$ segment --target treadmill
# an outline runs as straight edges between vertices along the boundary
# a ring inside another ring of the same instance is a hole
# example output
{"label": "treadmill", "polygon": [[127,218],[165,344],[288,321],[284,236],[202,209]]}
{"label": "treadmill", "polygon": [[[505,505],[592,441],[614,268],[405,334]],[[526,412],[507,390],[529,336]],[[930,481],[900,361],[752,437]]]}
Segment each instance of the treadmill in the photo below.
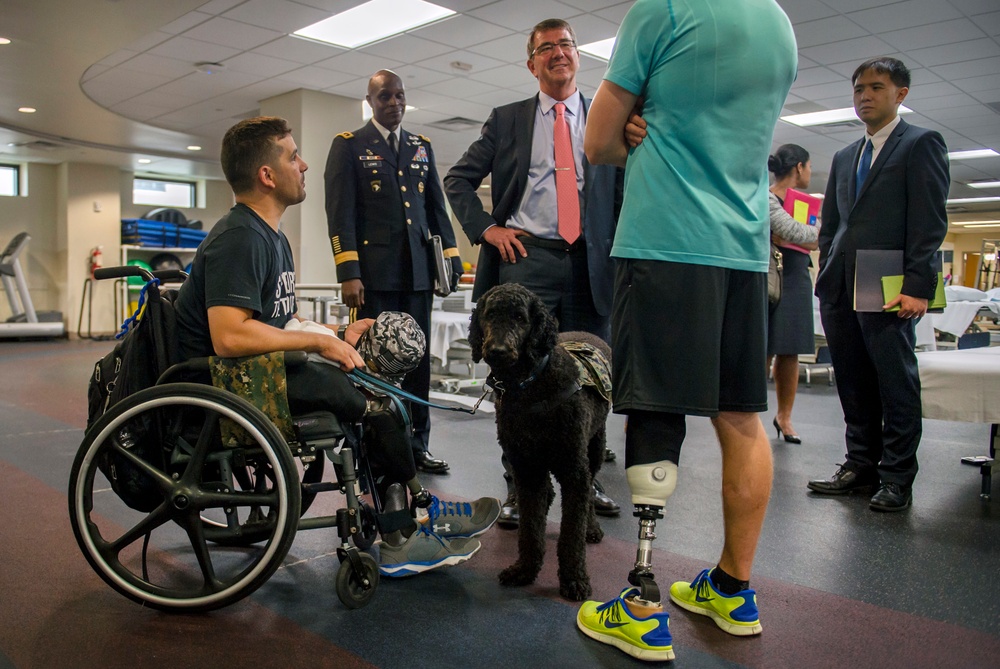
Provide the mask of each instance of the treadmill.
{"label": "treadmill", "polygon": [[0,278],[13,315],[4,322],[0,322],[0,338],[47,337],[62,337],[65,333],[62,312],[56,311],[48,311],[36,312],[29,293],[26,278],[19,259],[27,248],[30,237],[27,232],[21,232],[13,238],[0,256]]}

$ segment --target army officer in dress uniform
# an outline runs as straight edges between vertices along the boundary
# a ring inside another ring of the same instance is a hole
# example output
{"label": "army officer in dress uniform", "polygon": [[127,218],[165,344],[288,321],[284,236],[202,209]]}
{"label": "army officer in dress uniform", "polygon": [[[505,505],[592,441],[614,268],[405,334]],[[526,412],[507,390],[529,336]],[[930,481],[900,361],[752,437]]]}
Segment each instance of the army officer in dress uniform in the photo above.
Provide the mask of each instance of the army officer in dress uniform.
{"label": "army officer in dress uniform", "polygon": [[[356,312],[356,318],[374,318],[384,310],[401,311],[412,315],[427,335],[428,348],[420,365],[404,379],[402,388],[426,400],[430,382],[429,336],[435,274],[430,236],[441,236],[445,258],[452,262],[452,287],[456,286],[463,269],[448,215],[430,141],[424,136],[411,134],[400,127],[406,104],[403,82],[395,73],[383,69],[370,78],[366,99],[373,111],[373,119],[358,131],[340,133],[332,143],[325,171],[326,212],[336,268],[345,304]],[[448,470],[448,463],[430,455],[428,448],[430,420],[427,406],[412,405],[413,428],[412,445],[418,470],[440,474]]]}

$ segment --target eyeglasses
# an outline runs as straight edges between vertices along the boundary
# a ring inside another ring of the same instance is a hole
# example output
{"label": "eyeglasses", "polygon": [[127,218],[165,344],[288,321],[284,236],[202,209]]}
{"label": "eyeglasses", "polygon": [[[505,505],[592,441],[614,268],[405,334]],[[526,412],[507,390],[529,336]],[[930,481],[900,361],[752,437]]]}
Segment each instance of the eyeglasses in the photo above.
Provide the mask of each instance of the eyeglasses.
{"label": "eyeglasses", "polygon": [[576,48],[576,42],[572,40],[562,40],[556,43],[543,43],[537,46],[531,53],[531,57],[540,56],[548,56],[552,54],[553,50],[557,47],[559,47],[561,51],[567,51]]}

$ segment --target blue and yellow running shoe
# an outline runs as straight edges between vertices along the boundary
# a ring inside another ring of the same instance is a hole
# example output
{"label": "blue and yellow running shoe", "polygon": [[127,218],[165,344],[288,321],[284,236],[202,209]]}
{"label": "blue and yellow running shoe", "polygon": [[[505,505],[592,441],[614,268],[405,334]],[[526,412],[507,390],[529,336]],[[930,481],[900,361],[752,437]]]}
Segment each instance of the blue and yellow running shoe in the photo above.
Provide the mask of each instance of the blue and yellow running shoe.
{"label": "blue and yellow running shoe", "polygon": [[733,635],[741,636],[761,634],[762,629],[757,608],[755,591],[750,589],[731,595],[725,595],[717,590],[709,577],[710,569],[704,569],[691,584],[683,581],[673,583],[670,588],[670,598],[677,605],[692,612],[711,617],[720,628]]}
{"label": "blue and yellow running shoe", "polygon": [[633,614],[624,600],[639,595],[638,588],[627,588],[616,598],[604,603],[593,601],[587,601],[582,604],[577,617],[577,626],[586,635],[593,639],[613,646],[635,658],[650,661],[665,661],[674,659],[671,635],[669,629],[669,614],[662,609],[646,617],[638,617]]}

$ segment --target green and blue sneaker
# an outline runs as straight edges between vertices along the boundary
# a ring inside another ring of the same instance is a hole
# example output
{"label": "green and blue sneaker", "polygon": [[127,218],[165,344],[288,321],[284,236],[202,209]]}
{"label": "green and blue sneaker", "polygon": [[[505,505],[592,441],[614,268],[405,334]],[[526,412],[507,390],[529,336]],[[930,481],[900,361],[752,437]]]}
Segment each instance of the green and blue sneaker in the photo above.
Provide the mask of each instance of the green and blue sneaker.
{"label": "green and blue sneaker", "polygon": [[626,588],[620,596],[605,603],[594,601],[587,601],[582,604],[577,616],[577,626],[587,636],[600,642],[611,645],[631,656],[642,660],[653,661],[665,661],[674,659],[671,635],[669,629],[669,614],[662,609],[646,617],[638,617],[631,612],[625,600],[640,595],[638,588]]}
{"label": "green and blue sneaker", "polygon": [[710,570],[705,568],[691,584],[683,581],[673,583],[670,588],[670,598],[677,605],[689,611],[711,617],[721,629],[733,635],[744,636],[760,634],[762,630],[756,600],[756,595],[754,589],[747,589],[733,595],[726,595],[718,591],[709,576]]}

